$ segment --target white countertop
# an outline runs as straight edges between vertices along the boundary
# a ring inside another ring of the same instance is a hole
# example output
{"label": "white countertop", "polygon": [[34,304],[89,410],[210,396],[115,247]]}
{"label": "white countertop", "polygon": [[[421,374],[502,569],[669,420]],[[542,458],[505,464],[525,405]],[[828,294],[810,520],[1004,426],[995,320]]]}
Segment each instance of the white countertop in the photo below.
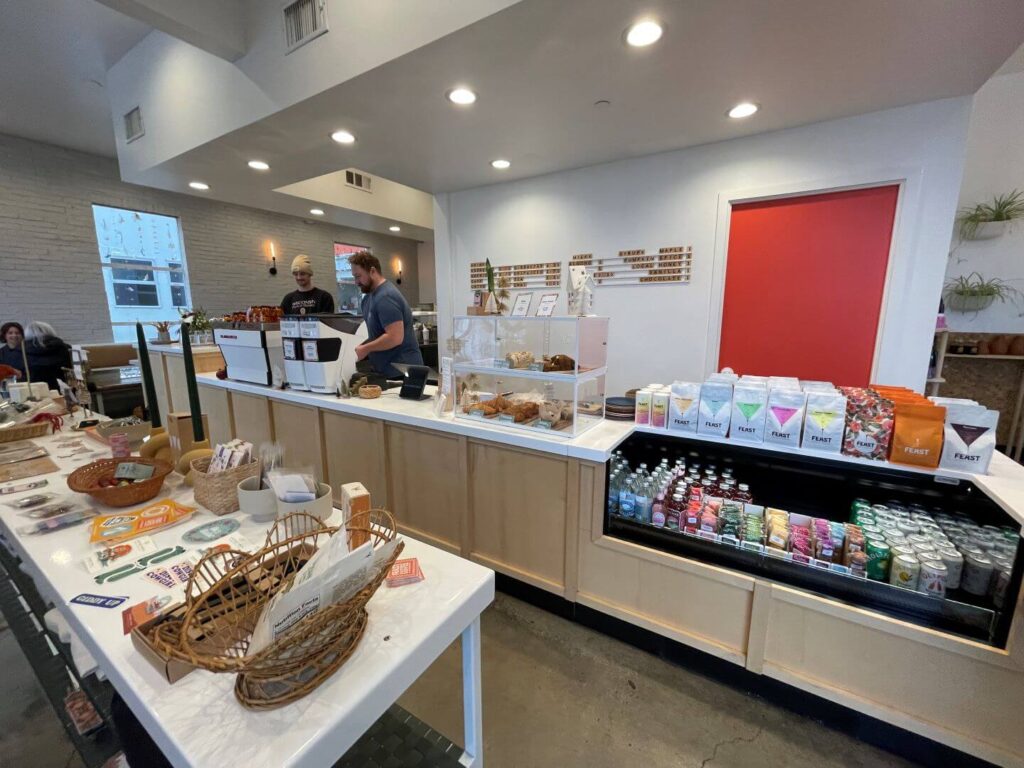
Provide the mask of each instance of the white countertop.
{"label": "white countertop", "polygon": [[[451,413],[435,416],[433,397],[417,401],[400,398],[397,389],[386,390],[378,399],[340,398],[334,396],[218,379],[214,373],[197,375],[198,384],[265,397],[279,401],[318,407],[325,410],[378,419],[394,423],[451,433],[594,462],[605,462],[614,448],[632,432],[633,423],[604,420],[573,439],[554,437],[541,432],[532,433],[519,429],[455,418]],[[435,387],[427,387],[426,392],[432,396]]]}
{"label": "white countertop", "polygon": [[[175,342],[171,344],[156,344],[151,341],[147,341],[147,351],[171,355],[182,356],[184,351],[180,342]],[[208,354],[220,354],[219,347],[215,344],[203,344],[201,345],[192,345],[193,356]],[[133,343],[133,347],[138,347],[137,343]]]}
{"label": "white countertop", "polygon": [[[107,585],[96,585],[81,562],[90,550],[87,523],[44,535],[20,536],[14,530],[28,521],[17,512],[0,502],[0,531],[11,543],[44,593],[54,595],[59,609],[104,672],[175,766],[305,766],[319,768],[337,760],[431,663],[493,601],[494,577],[491,570],[405,536],[404,558],[417,557],[426,578],[423,582],[392,589],[382,586],[368,604],[369,625],[356,651],[340,670],[309,696],[277,710],[254,712],[241,707],[233,695],[235,676],[196,670],[172,685],[135,650],[129,637],[123,634],[121,610],[160,594],[173,594],[173,603],[183,599],[183,586],[166,592],[139,573]],[[3,497],[4,502],[47,490],[86,501],[66,487],[65,474],[89,457],[58,458],[53,438],[38,438],[33,441],[48,448],[60,471],[48,475],[48,488]],[[180,544],[186,531],[217,518],[201,508],[190,520],[152,535],[158,548]],[[81,593],[129,598],[115,609],[71,604],[70,599]],[[193,504],[192,493],[173,472],[159,497]],[[233,513],[243,524],[238,532],[259,546],[268,526]],[[191,551],[199,545],[183,544]],[[331,520],[337,524],[340,511]]]}

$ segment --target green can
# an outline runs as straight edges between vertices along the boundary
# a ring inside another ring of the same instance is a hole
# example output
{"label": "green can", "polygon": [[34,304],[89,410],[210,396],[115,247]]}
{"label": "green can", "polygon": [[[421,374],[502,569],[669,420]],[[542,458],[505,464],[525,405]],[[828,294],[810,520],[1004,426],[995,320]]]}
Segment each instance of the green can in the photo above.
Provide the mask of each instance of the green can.
{"label": "green can", "polygon": [[870,505],[868,501],[862,498],[857,498],[852,501],[850,509],[851,518],[854,522],[858,522],[858,517],[861,512],[870,511]]}
{"label": "green can", "polygon": [[868,539],[866,543],[867,564],[866,569],[866,574],[869,579],[881,581],[887,581],[891,556],[890,546],[884,541]]}

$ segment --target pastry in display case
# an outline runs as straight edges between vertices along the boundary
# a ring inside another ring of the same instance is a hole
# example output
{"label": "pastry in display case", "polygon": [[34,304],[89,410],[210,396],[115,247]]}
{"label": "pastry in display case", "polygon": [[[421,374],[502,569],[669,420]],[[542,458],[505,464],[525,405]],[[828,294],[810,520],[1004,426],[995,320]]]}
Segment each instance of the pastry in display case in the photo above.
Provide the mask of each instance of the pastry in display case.
{"label": "pastry in display case", "polygon": [[461,316],[455,318],[454,329],[455,344],[453,372],[455,377],[457,418],[485,420],[495,424],[531,430],[540,430],[559,436],[574,437],[603,419],[608,319],[597,317],[523,317]]}

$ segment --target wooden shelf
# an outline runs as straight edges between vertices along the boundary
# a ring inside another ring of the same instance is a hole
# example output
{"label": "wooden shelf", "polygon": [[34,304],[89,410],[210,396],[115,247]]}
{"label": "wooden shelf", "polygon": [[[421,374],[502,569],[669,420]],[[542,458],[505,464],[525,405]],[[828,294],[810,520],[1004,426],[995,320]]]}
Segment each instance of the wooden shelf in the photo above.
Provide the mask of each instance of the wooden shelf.
{"label": "wooden shelf", "polygon": [[971,359],[1012,360],[1024,360],[1024,356],[1012,355],[970,354],[950,353],[946,353],[945,357],[950,358]]}

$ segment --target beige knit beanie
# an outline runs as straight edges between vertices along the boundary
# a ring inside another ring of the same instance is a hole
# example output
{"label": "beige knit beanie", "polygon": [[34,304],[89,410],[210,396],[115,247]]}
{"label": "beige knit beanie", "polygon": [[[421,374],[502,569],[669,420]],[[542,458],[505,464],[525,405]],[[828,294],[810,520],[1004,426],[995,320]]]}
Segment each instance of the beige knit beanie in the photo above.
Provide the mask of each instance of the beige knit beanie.
{"label": "beige knit beanie", "polygon": [[312,275],[313,271],[311,261],[309,255],[300,254],[293,259],[291,267],[291,273],[304,272]]}

